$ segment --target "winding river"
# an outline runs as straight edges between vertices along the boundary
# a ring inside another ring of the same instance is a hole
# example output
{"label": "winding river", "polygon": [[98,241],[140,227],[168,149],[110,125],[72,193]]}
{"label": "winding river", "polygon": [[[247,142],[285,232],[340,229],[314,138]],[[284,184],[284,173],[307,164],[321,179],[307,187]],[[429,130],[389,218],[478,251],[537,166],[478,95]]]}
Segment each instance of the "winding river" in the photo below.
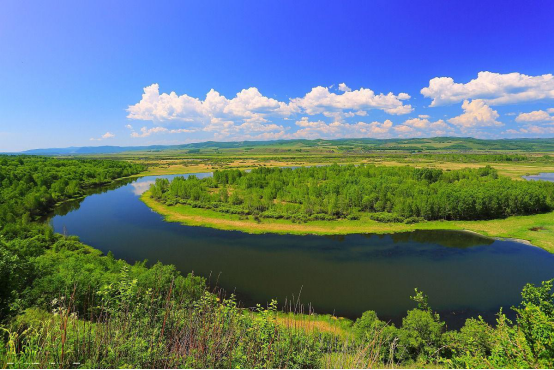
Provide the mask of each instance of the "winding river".
{"label": "winding river", "polygon": [[[79,236],[82,241],[106,253],[111,250],[116,257],[132,262],[146,259],[152,263],[158,261],[174,265],[183,273],[191,272],[208,278],[212,286],[220,286],[229,293],[236,292],[243,306],[249,307],[276,298],[280,303],[299,299],[307,308],[310,304],[316,311],[354,318],[359,317],[365,310],[374,309],[381,318],[398,323],[407,310],[415,306],[409,298],[416,287],[428,294],[430,304],[451,327],[459,327],[467,317],[481,315],[489,322],[494,322],[494,316],[501,306],[506,310],[520,301],[520,292],[526,282],[537,283],[554,277],[554,255],[538,248],[511,241],[488,239],[475,234],[455,231],[422,231],[386,235],[304,236],[266,234],[257,235],[163,222],[163,217],[151,211],[138,197],[157,177],[151,176],[137,179],[127,179],[94,191],[84,199],[66,203],[57,208],[51,220],[56,231]],[[197,177],[207,177],[210,173],[200,173]],[[176,176],[161,176],[170,179]]]}

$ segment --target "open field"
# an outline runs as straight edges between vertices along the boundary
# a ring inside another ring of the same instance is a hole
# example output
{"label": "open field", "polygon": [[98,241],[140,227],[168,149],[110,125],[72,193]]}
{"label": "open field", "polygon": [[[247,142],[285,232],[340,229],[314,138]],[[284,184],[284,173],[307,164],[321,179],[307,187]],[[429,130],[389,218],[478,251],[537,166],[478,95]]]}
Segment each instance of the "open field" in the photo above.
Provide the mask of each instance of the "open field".
{"label": "open field", "polygon": [[386,158],[379,158],[359,159],[350,161],[342,160],[334,157],[332,161],[322,158],[312,162],[308,160],[288,160],[284,158],[279,160],[247,159],[231,159],[224,165],[220,165],[208,163],[199,163],[187,164],[180,160],[169,160],[146,162],[149,166],[148,170],[136,176],[166,175],[208,172],[224,169],[238,169],[242,170],[260,167],[318,166],[335,163],[340,164],[371,164],[389,166],[410,166],[422,168],[424,167],[435,168],[446,170],[455,170],[465,168],[477,168],[489,165],[499,171],[499,174],[515,179],[521,179],[522,176],[530,175],[534,175],[545,172],[554,172],[554,162],[550,163],[534,162],[509,163],[497,162],[478,162],[474,163],[437,161],[427,160],[393,160]]}
{"label": "open field", "polygon": [[529,216],[517,216],[499,220],[475,221],[430,221],[413,224],[395,223],[381,223],[362,216],[359,220],[315,221],[300,224],[287,220],[262,219],[258,222],[251,217],[246,219],[242,216],[225,214],[211,210],[196,208],[185,205],[166,206],[152,199],[149,192],[145,192],[140,198],[153,210],[164,216],[167,222],[179,222],[185,225],[211,227],[224,230],[235,230],[255,234],[268,233],[291,234],[341,235],[359,233],[373,233],[378,234],[393,233],[420,230],[465,230],[478,233],[489,237],[518,239],[554,253],[554,212]]}
{"label": "open field", "polygon": [[554,139],[550,138],[536,139],[511,139],[491,140],[457,137],[436,137],[434,138],[388,139],[374,139],[368,138],[327,140],[321,139],[309,140],[305,139],[262,141],[214,142],[206,142],[177,145],[157,145],[141,147],[121,147],[111,146],[41,149],[28,151],[21,154],[62,155],[87,155],[124,158],[156,157],[161,158],[176,158],[186,156],[204,157],[209,156],[240,156],[244,155],[261,156],[276,155],[280,156],[309,155],[349,155],[379,153],[515,153],[554,153]]}

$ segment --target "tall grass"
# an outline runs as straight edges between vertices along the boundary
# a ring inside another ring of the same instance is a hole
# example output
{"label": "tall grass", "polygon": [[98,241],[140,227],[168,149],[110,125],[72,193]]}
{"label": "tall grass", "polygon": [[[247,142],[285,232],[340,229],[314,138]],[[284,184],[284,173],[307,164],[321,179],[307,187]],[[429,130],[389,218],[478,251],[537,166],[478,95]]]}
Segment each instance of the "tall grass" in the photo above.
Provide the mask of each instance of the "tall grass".
{"label": "tall grass", "polygon": [[494,327],[480,319],[468,319],[460,331],[447,331],[438,314],[429,307],[426,296],[418,290],[413,298],[418,307],[407,312],[400,327],[380,321],[374,311],[367,311],[354,323],[329,316],[318,316],[297,301],[287,302],[285,311],[279,311],[275,301],[249,309],[240,308],[234,296],[228,297],[220,290],[178,288],[177,278],[152,288],[143,288],[129,273],[129,267],[124,265],[116,282],[94,291],[78,302],[78,287],[52,300],[48,309],[31,307],[4,328],[0,351],[0,365],[5,368],[330,368],[438,367],[468,368],[552,368],[554,363],[554,297],[552,293],[553,279],[537,287],[529,283],[522,289],[522,306],[516,307],[517,319],[513,324],[501,311]]}
{"label": "tall grass", "polygon": [[[276,301],[271,302],[267,307],[258,306],[253,309],[241,309],[233,297],[226,298],[221,291],[205,291],[199,299],[176,295],[171,287],[156,291],[138,289],[135,280],[129,279],[124,268],[119,285],[107,287],[91,295],[89,305],[81,312],[76,311],[73,293],[52,300],[50,311],[29,309],[9,327],[4,329],[6,346],[1,350],[1,365],[5,368],[65,368],[76,367],[99,368],[134,367],[143,368],[234,368],[238,367],[259,368],[306,368],[321,367],[340,368],[385,366],[391,361],[382,358],[384,337],[377,331],[370,342],[358,342],[351,336],[343,334],[339,323],[334,329],[331,321],[323,330],[314,323],[312,314],[295,315],[278,312]],[[303,306],[295,305],[293,309],[302,313]]]}

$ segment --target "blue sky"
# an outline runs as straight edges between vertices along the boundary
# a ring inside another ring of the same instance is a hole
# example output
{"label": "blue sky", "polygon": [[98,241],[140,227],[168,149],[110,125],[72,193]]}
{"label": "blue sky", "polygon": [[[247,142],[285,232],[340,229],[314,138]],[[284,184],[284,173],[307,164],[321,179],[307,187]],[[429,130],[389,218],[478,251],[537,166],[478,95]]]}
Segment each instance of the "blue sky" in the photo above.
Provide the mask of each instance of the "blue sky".
{"label": "blue sky", "polygon": [[59,146],[172,144],[213,140],[256,140],[296,138],[470,136],[486,138],[554,136],[554,2],[550,1],[282,1],[204,1],[186,2],[94,1],[88,2],[3,0],[0,9],[0,152]]}

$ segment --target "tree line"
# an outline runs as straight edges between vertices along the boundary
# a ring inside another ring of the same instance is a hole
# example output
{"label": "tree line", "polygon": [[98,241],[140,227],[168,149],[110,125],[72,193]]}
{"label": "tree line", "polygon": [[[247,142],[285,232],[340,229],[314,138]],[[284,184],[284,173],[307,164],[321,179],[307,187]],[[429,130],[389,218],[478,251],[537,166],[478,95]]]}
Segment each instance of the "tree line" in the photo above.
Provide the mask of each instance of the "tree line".
{"label": "tree line", "polygon": [[379,221],[456,220],[481,220],[501,218],[516,215],[527,215],[550,211],[554,208],[554,184],[546,182],[519,181],[499,176],[496,170],[489,166],[476,169],[445,170],[429,168],[391,167],[368,165],[332,165],[319,167],[283,168],[257,168],[250,171],[229,170],[215,171],[212,178],[199,179],[194,176],[174,178],[170,183],[167,179],[157,179],[150,189],[151,197],[168,205],[187,204],[197,207],[217,210],[221,212],[258,216],[268,218],[281,218],[297,220],[332,220],[342,218],[356,219],[364,213]]}
{"label": "tree line", "polygon": [[65,200],[82,196],[88,188],[108,183],[115,179],[136,174],[144,170],[144,166],[127,162],[108,160],[71,159],[56,159],[47,157],[25,156],[0,156],[0,224],[5,226],[19,221],[29,222],[44,214],[55,204]]}

